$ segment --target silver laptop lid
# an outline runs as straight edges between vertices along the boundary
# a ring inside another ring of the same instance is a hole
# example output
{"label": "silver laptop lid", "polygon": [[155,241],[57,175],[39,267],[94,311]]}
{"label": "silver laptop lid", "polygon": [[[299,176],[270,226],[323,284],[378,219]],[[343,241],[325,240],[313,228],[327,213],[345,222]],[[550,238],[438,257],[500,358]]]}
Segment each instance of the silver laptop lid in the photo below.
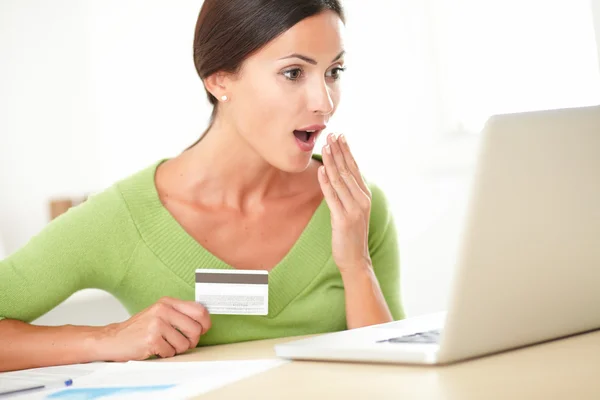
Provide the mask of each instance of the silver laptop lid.
{"label": "silver laptop lid", "polygon": [[457,269],[452,286],[447,318],[439,356],[446,361],[512,348],[600,327],[600,106],[582,108],[555,110],[495,116],[490,119],[482,132],[481,149],[459,253]]}

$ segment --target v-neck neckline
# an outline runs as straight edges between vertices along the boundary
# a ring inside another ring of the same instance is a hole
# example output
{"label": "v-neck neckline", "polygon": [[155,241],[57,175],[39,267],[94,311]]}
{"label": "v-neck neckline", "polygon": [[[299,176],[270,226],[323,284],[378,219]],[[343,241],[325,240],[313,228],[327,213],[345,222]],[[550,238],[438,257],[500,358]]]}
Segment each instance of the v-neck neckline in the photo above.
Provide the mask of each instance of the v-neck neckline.
{"label": "v-neck neckline", "polygon": [[[134,197],[124,186],[122,191],[130,206],[130,210],[142,237],[152,252],[168,267],[185,282],[193,287],[195,283],[194,274],[195,269],[214,269],[233,270],[237,269],[209,251],[188,233],[164,206],[160,199],[155,181],[156,168],[166,160],[162,160],[151,168],[144,180],[148,189],[145,196],[139,196],[140,189],[133,191],[139,195]],[[325,199],[322,199],[298,238],[286,254],[269,272],[269,311],[268,318],[272,318],[279,314],[316,276],[331,257],[331,236],[330,213]],[[321,155],[314,154],[312,158],[322,162]]]}

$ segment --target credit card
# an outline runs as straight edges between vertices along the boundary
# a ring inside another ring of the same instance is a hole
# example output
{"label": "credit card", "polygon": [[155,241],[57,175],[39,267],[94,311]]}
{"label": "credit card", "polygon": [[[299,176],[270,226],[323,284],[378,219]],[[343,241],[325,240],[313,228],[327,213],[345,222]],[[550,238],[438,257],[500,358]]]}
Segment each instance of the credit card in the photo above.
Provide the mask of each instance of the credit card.
{"label": "credit card", "polygon": [[205,306],[211,315],[268,315],[268,271],[242,270],[198,269],[195,272],[195,301]]}

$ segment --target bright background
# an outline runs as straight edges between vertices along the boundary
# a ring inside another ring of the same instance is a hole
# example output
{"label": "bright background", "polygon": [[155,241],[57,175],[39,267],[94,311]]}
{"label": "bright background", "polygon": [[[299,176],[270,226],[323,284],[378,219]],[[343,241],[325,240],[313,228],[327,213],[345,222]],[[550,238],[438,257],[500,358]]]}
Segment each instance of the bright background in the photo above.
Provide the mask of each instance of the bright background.
{"label": "bright background", "polygon": [[[393,208],[399,232],[402,267],[402,296],[408,316],[444,310],[457,237],[480,129],[488,116],[496,113],[599,104],[600,72],[598,61],[600,29],[600,0],[346,0],[348,69],[343,79],[343,101],[330,127],[347,135],[364,174],[384,188]],[[48,199],[96,192],[163,157],[175,156],[196,139],[206,126],[210,109],[192,61],[191,45],[201,0],[52,0],[1,0],[0,5],[0,259],[26,244],[49,221]],[[119,303],[100,291],[90,290],[78,294],[39,321],[50,324],[67,323],[100,324],[127,317]],[[86,311],[92,304],[97,310],[92,319]]]}

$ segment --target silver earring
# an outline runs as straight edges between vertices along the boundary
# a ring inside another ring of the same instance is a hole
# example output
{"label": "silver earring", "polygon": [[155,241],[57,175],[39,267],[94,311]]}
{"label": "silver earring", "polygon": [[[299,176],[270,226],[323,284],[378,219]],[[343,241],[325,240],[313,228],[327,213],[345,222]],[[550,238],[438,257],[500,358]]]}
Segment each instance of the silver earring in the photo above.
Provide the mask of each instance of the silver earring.
{"label": "silver earring", "polygon": [[226,102],[228,99],[229,98],[225,95],[224,94],[221,98],[222,101]]}

